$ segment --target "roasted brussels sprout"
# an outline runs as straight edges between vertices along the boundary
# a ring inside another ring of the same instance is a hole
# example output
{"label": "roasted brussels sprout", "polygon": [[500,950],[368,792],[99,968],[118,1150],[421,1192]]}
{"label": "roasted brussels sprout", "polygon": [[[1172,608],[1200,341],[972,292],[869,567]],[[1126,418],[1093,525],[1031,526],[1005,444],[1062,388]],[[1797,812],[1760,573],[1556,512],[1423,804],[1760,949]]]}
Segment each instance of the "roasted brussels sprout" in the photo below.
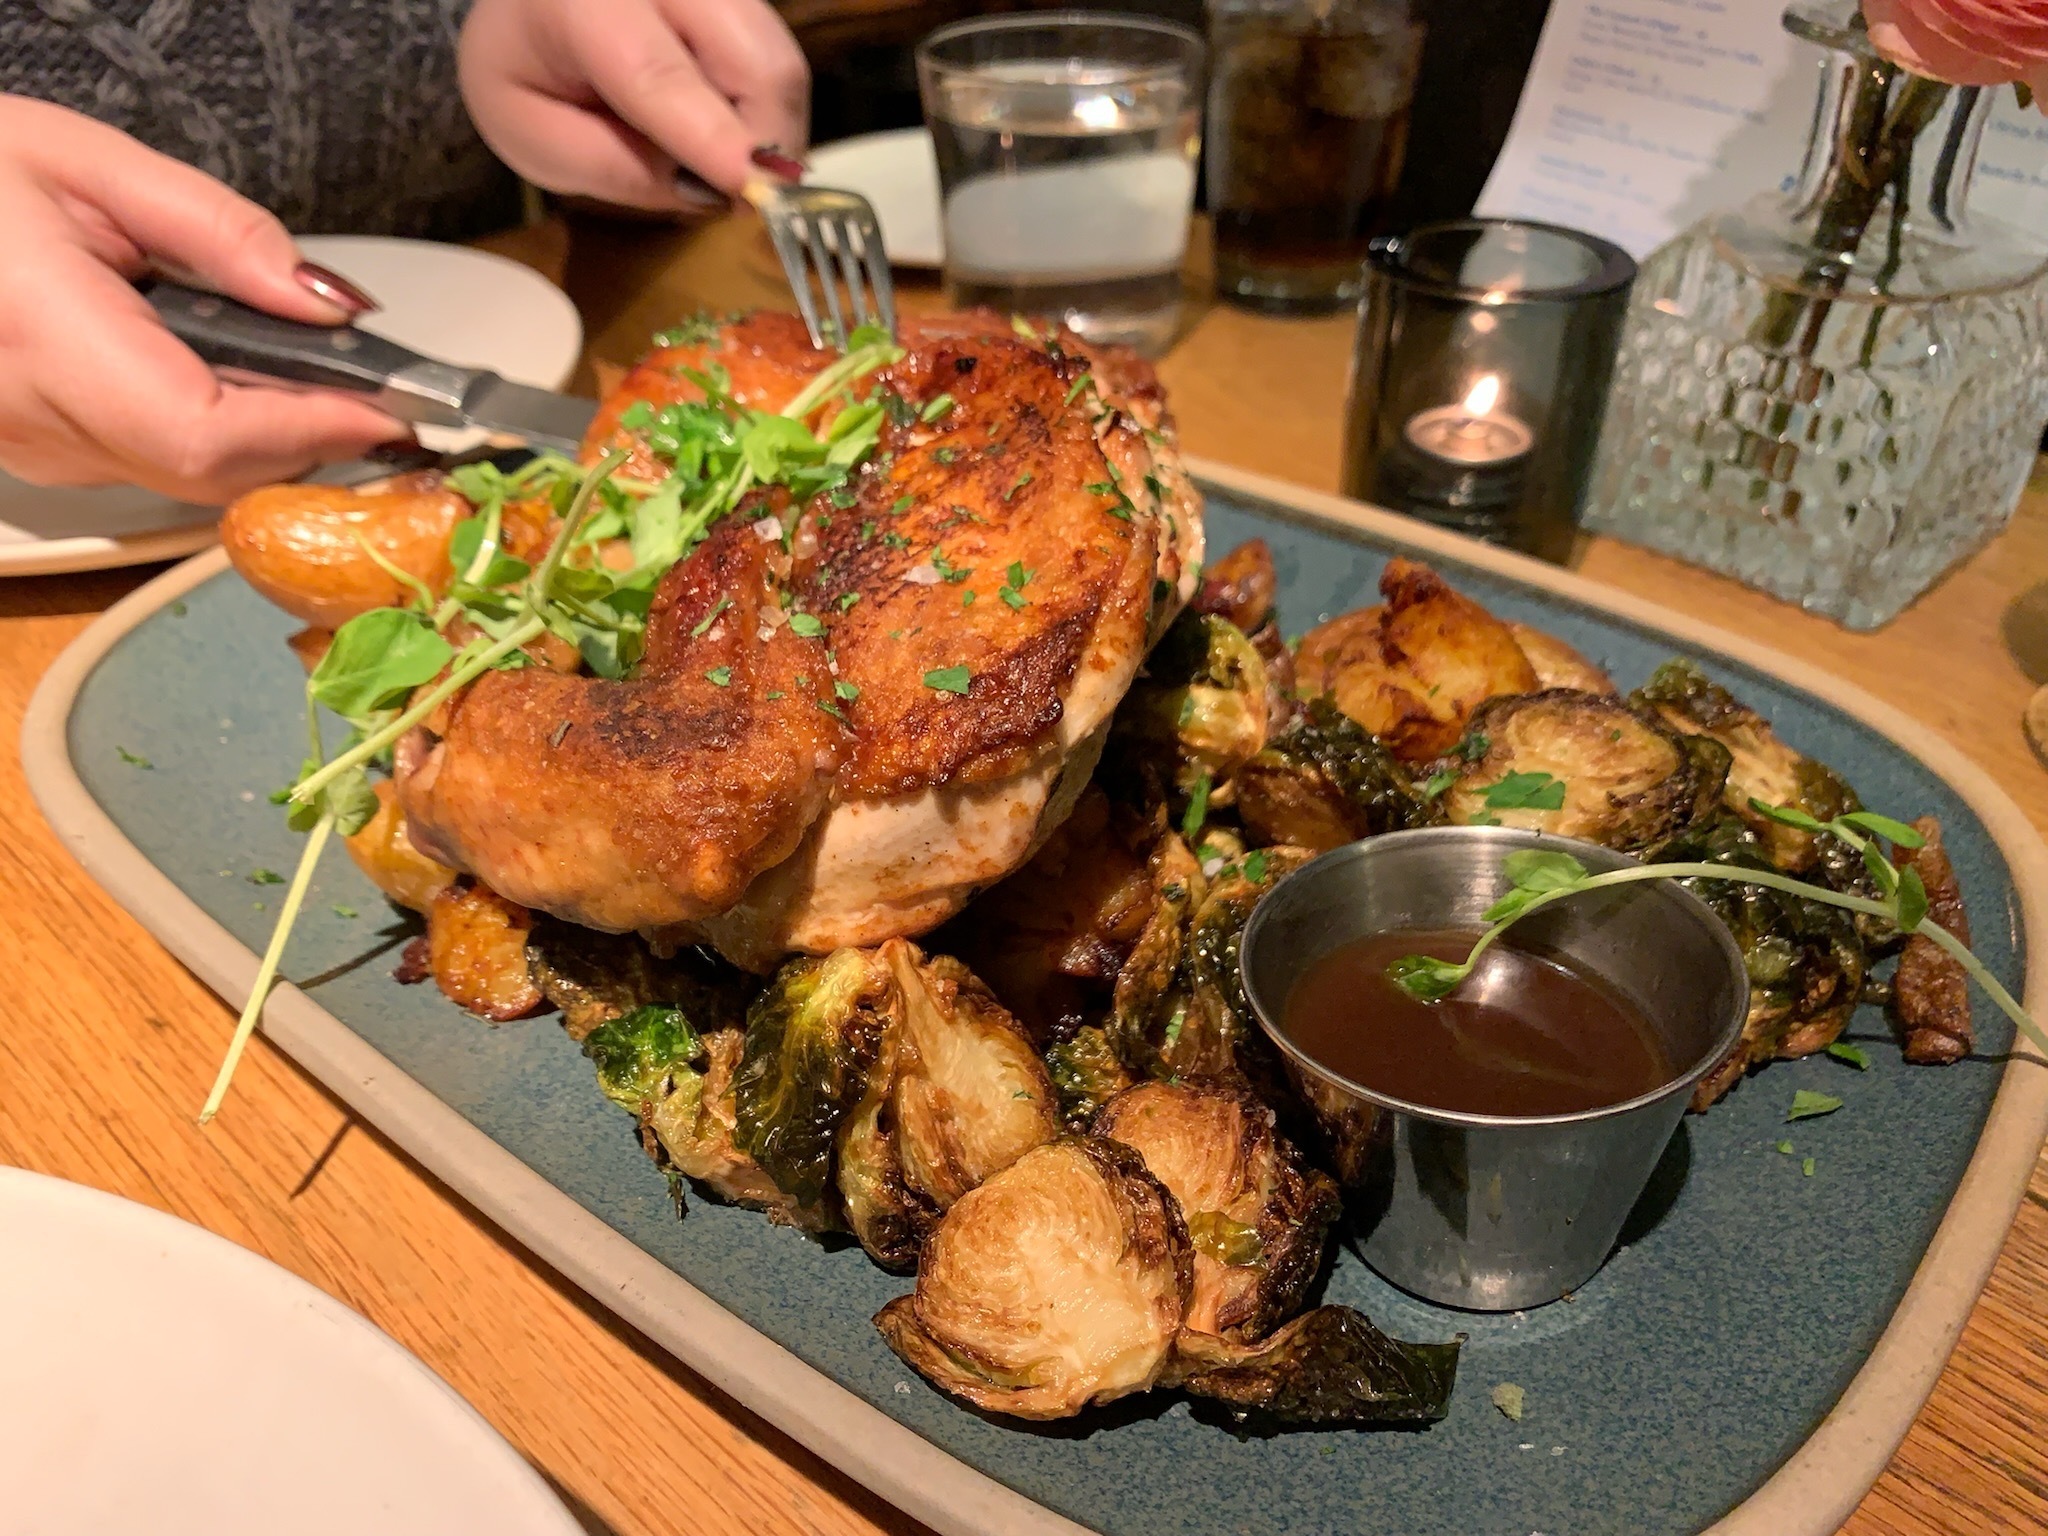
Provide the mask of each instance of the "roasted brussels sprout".
{"label": "roasted brussels sprout", "polygon": [[1398,557],[1387,564],[1379,585],[1386,605],[1338,616],[1308,633],[1299,645],[1296,689],[1306,699],[1325,695],[1406,763],[1424,762],[1449,749],[1460,738],[1471,711],[1488,697],[1532,692],[1538,685],[1536,673],[1507,626],[1484,609],[1452,589],[1427,567]]}
{"label": "roasted brussels sprout", "polygon": [[1046,1051],[1045,1061],[1056,1092],[1062,1121],[1069,1131],[1084,1132],[1107,1102],[1136,1082],[1119,1057],[1103,1026],[1087,1024]]}
{"label": "roasted brussels sprout", "polygon": [[1224,618],[1187,611],[1177,620],[1147,659],[1144,672],[1116,713],[1114,751],[1171,760],[1170,783],[1180,798],[1193,794],[1199,782],[1219,786],[1265,745],[1268,724],[1267,681],[1264,661],[1243,632]]}
{"label": "roasted brussels sprout", "polygon": [[1444,794],[1445,808],[1453,824],[1499,824],[1586,839],[1632,854],[1659,846],[1719,800],[1728,752],[1706,738],[1683,735],[1617,698],[1562,689],[1488,701],[1472,714],[1468,736],[1442,766],[1456,777]]}
{"label": "roasted brussels sprout", "polygon": [[1844,845],[1783,824],[1754,811],[1750,801],[1792,806],[1824,821],[1861,807],[1853,790],[1831,768],[1799,753],[1782,741],[1764,718],[1740,702],[1689,660],[1667,661],[1631,698],[1638,706],[1658,714],[1678,730],[1712,738],[1727,748],[1732,758],[1724,789],[1725,804],[1755,831],[1773,866],[1802,875],[1826,861],[1830,877],[1851,879],[1862,868],[1856,854]]}
{"label": "roasted brussels sprout", "polygon": [[[1749,1009],[1738,1044],[1695,1088],[1692,1105],[1701,1111],[1727,1092],[1750,1067],[1778,1057],[1812,1054],[1836,1039],[1858,1001],[1869,961],[1853,920],[1842,910],[1755,885],[1690,877],[1682,882],[1719,914],[1743,953],[1751,987]],[[1748,869],[1772,868],[1760,842],[1742,819],[1719,808],[1661,850],[1661,860],[1723,864]]]}
{"label": "roasted brussels sprout", "polygon": [[1618,690],[1605,672],[1575,648],[1554,636],[1517,621],[1508,621],[1507,627],[1530,662],[1536,675],[1538,689],[1568,688],[1596,694],[1617,694]]}
{"label": "roasted brussels sprout", "polygon": [[1312,1310],[1261,1342],[1238,1346],[1210,1337],[1184,1334],[1170,1381],[1193,1394],[1220,1400],[1241,1413],[1257,1413],[1284,1423],[1376,1425],[1427,1424],[1446,1416],[1454,1385],[1462,1339],[1442,1344],[1408,1344],[1381,1333],[1363,1314],[1339,1305]]}
{"label": "roasted brussels sprout", "polygon": [[1114,805],[1098,787],[1089,786],[1068,818],[1025,867],[981,895],[957,918],[931,937],[933,948],[959,957],[984,981],[1041,1047],[1060,1041],[1106,1012],[1111,987],[1150,915],[1155,887],[1149,859],[1159,833],[1128,806]]}
{"label": "roasted brussels sprout", "polygon": [[1278,580],[1270,547],[1263,538],[1245,541],[1203,568],[1201,583],[1190,605],[1195,613],[1222,618],[1249,636],[1272,620],[1278,589]]}
{"label": "roasted brussels sprout", "polygon": [[1185,1224],[1172,1197],[1129,1148],[1098,1138],[1073,1136],[1032,1150],[959,1200],[940,1222],[925,1248],[914,1292],[885,1305],[874,1319],[889,1347],[934,1385],[982,1409],[1034,1419],[1058,1419],[1155,1385],[1170,1365],[1192,1283],[1192,1253]]}
{"label": "roasted brussels sprout", "polygon": [[1366,836],[1440,823],[1444,818],[1439,804],[1421,794],[1402,765],[1381,744],[1326,699],[1309,700],[1300,717],[1236,774],[1238,816],[1256,843],[1285,844],[1322,852]]}
{"label": "roasted brussels sprout", "polygon": [[748,1011],[742,1061],[734,1081],[735,1143],[760,1164],[791,1202],[791,1219],[810,1230],[830,1230],[841,1225],[834,1156],[840,1126],[868,1091],[870,1077],[900,1021],[905,1002],[888,963],[876,952],[844,948],[824,958],[801,958],[786,962]]}
{"label": "roasted brussels sprout", "polygon": [[637,935],[604,933],[537,913],[526,943],[526,961],[534,982],[549,1002],[559,1008],[571,1037],[580,1040],[604,1023],[652,1003],[681,1008],[700,1032],[743,1026],[747,1005],[763,986],[760,980],[693,946],[661,958]]}
{"label": "roasted brussels sprout", "polygon": [[1242,1089],[1217,1082],[1144,1083],[1112,1098],[1095,1120],[1093,1133],[1130,1146],[1179,1201],[1194,1250],[1193,1288],[1183,1328],[1237,1342],[1256,1341],[1298,1310],[1321,1263],[1327,1233],[1340,1208],[1336,1186],[1326,1175],[1309,1167],[1276,1130],[1274,1112]]}
{"label": "roasted brussels sprout", "polygon": [[908,1268],[937,1219],[972,1188],[1058,1133],[1053,1084],[1026,1036],[990,993],[956,958],[924,955],[905,940],[891,940],[878,952],[902,998],[895,1022],[839,1137],[837,1179],[848,1223],[872,1258],[887,1267]]}
{"label": "roasted brussels sprout", "polygon": [[650,1004],[599,1025],[586,1036],[582,1047],[597,1069],[598,1082],[606,1095],[636,1117],[644,1146],[657,1165],[669,1172],[680,1205],[680,1178],[694,1179],[725,1200],[769,1210],[781,1209],[788,1203],[763,1170],[733,1144],[732,1078],[744,1045],[740,1030],[726,1028],[699,1035],[681,1009]]}

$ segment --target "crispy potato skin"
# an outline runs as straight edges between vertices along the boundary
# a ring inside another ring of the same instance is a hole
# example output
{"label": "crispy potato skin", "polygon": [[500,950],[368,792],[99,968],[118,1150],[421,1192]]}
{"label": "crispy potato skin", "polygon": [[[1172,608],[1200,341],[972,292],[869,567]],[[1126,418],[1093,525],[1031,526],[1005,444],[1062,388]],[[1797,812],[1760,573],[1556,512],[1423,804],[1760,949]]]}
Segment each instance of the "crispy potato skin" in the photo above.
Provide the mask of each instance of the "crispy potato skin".
{"label": "crispy potato skin", "polygon": [[428,909],[428,953],[430,970],[444,994],[468,1011],[495,1022],[522,1018],[541,1010],[544,1000],[530,973],[526,956],[527,935],[532,925],[532,913],[474,882],[460,881],[436,893]]}
{"label": "crispy potato skin", "polygon": [[404,815],[397,803],[395,788],[389,780],[379,780],[375,786],[379,807],[369,823],[343,841],[350,857],[390,900],[419,913],[428,913],[436,895],[456,880],[456,872],[422,854],[412,843]]}
{"label": "crispy potato skin", "polygon": [[1197,613],[1222,617],[1249,636],[1254,634],[1272,617],[1277,599],[1278,579],[1270,547],[1263,538],[1245,541],[1204,567],[1202,582],[1190,606]]}
{"label": "crispy potato skin", "polygon": [[1296,664],[1297,692],[1306,699],[1327,693],[1342,711],[1379,738],[1404,761],[1422,762],[1448,750],[1461,736],[1471,712],[1487,698],[1532,692],[1539,686],[1536,671],[1506,625],[1471,600],[1454,591],[1427,567],[1398,557],[1388,563],[1379,584],[1386,604],[1339,616],[1309,632],[1301,642]]}
{"label": "crispy potato skin", "polygon": [[1567,688],[1590,693],[1613,695],[1619,691],[1605,672],[1575,648],[1560,639],[1518,621],[1508,621],[1507,627],[1533,667],[1540,689]]}
{"label": "crispy potato skin", "polygon": [[451,529],[471,511],[463,497],[444,487],[438,473],[426,472],[399,477],[379,487],[352,488],[294,483],[261,487],[230,504],[221,522],[221,539],[236,570],[264,597],[311,626],[330,630],[370,609],[404,604],[413,594],[365,552],[364,542],[395,566],[440,592],[450,579],[447,549]]}

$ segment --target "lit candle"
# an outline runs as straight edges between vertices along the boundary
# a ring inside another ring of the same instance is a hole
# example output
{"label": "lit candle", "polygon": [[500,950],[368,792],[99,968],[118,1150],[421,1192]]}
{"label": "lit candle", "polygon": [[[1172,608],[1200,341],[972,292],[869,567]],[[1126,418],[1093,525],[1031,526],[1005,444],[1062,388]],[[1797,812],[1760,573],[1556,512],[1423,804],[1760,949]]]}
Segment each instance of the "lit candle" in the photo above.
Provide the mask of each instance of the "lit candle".
{"label": "lit candle", "polygon": [[1524,457],[1534,445],[1534,434],[1528,425],[1508,412],[1496,410],[1501,390],[1499,375],[1485,374],[1475,381],[1461,404],[1434,408],[1417,413],[1405,424],[1404,435],[1414,447],[1436,459],[1466,470],[1498,469]]}

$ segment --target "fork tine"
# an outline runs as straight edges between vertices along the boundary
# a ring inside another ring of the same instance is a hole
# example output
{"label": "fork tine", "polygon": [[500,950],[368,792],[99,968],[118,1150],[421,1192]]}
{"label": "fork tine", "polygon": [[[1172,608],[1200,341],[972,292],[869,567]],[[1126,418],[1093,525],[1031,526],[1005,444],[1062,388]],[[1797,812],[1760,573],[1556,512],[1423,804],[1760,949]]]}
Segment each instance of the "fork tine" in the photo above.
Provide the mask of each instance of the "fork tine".
{"label": "fork tine", "polygon": [[791,213],[786,207],[770,206],[762,210],[776,254],[783,268],[813,346],[823,348],[825,341],[817,308],[807,276],[808,267],[806,253],[795,232]]}
{"label": "fork tine", "polygon": [[813,257],[816,275],[824,291],[824,299],[831,312],[833,334],[829,339],[836,345],[843,346],[848,333],[833,270],[831,254],[823,238],[823,219],[811,213],[806,220],[809,247]]}
{"label": "fork tine", "polygon": [[834,243],[846,289],[854,327],[858,328],[871,322],[872,316],[862,272],[861,253],[857,246],[858,229],[855,221],[840,218],[831,222]]}
{"label": "fork tine", "polygon": [[870,210],[859,220],[864,263],[881,325],[892,339],[898,334],[893,299],[893,282],[878,223]]}

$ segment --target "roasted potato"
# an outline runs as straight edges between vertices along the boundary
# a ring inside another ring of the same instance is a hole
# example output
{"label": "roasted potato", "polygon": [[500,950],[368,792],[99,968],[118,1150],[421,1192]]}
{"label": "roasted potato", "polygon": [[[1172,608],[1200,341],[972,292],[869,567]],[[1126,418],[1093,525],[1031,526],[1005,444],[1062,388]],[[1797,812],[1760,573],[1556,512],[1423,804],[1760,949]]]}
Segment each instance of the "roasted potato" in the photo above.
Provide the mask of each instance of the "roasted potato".
{"label": "roasted potato", "polygon": [[1252,539],[1240,544],[1203,568],[1201,583],[1190,605],[1194,613],[1222,618],[1249,637],[1272,619],[1279,585],[1270,547],[1264,539]]}
{"label": "roasted potato", "polygon": [[1379,584],[1386,605],[1342,615],[1307,633],[1297,655],[1297,690],[1304,699],[1325,695],[1405,762],[1424,762],[1449,749],[1459,738],[1472,711],[1487,698],[1531,692],[1538,687],[1537,673],[1505,624],[1454,590],[1427,567],[1397,557],[1389,562]]}
{"label": "roasted potato", "polygon": [[1727,764],[1727,751],[1702,738],[1686,737],[1617,698],[1561,689],[1488,701],[1472,714],[1466,739],[1442,764],[1442,771],[1457,775],[1442,797],[1452,824],[1497,824],[1580,838],[1633,854],[1660,846],[1719,799]]}
{"label": "roasted potato", "polygon": [[456,872],[427,857],[412,845],[403,811],[397,805],[395,787],[390,780],[379,780],[374,786],[379,809],[363,827],[343,840],[350,857],[387,898],[422,915],[428,912],[436,895],[456,880]]}
{"label": "roasted potato", "polygon": [[441,991],[464,1009],[495,1022],[517,1019],[539,1012],[546,1002],[530,973],[525,954],[534,914],[465,876],[434,893],[427,911],[428,964]]}
{"label": "roasted potato", "polygon": [[1598,694],[1615,694],[1619,691],[1605,672],[1572,646],[1545,632],[1516,621],[1508,621],[1507,626],[1535,671],[1540,689],[1567,688]]}

